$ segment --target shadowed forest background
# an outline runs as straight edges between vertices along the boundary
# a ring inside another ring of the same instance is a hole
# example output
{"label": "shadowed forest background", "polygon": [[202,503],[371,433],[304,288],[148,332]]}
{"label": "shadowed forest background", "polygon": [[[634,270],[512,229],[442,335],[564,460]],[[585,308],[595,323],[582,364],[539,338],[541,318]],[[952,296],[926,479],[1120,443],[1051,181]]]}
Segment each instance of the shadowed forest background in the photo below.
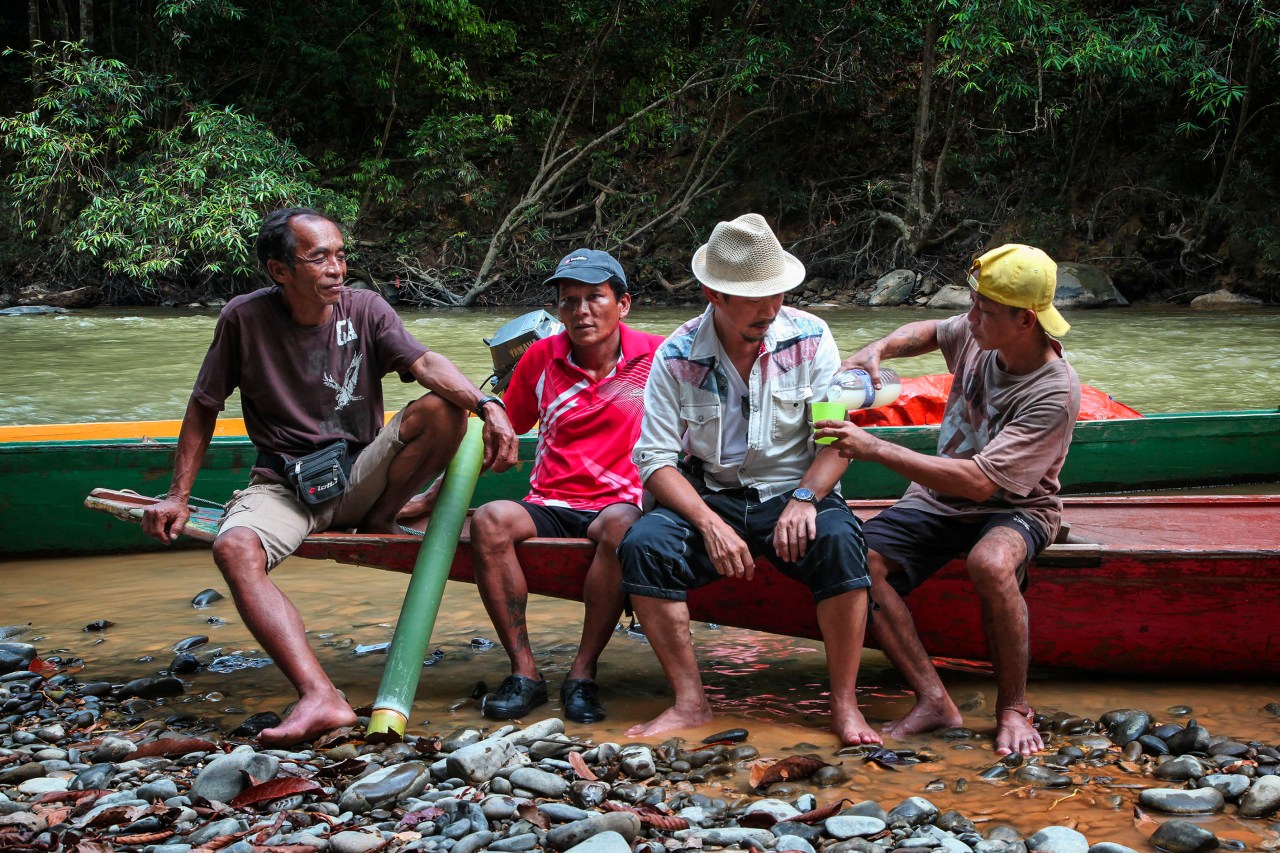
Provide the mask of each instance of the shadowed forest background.
{"label": "shadowed forest background", "polygon": [[666,302],[695,296],[687,261],[716,221],[750,211],[763,213],[811,272],[850,292],[897,267],[942,284],[956,279],[980,249],[1011,239],[1041,245],[1057,258],[1100,265],[1128,298],[1183,302],[1219,287],[1280,302],[1280,13],[1259,2],[1092,3],[1063,0],[804,2],[356,0],[13,0],[0,6],[5,51],[0,64],[0,293],[83,290],[88,303],[180,303],[216,299],[257,287],[250,247],[262,214],[281,205],[321,205],[348,225],[353,275],[407,302],[441,306],[541,302],[541,282],[566,250],[583,244],[617,253],[640,296]]}

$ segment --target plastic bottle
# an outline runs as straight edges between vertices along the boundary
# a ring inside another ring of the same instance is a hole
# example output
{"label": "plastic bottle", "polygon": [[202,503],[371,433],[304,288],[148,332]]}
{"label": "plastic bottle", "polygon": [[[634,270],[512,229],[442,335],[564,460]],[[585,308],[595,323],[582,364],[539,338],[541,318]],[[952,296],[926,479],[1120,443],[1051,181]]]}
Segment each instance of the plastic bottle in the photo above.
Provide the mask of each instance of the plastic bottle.
{"label": "plastic bottle", "polygon": [[901,391],[901,381],[896,371],[886,368],[880,368],[881,389],[876,390],[869,375],[865,370],[855,369],[839,372],[833,379],[826,396],[827,401],[842,403],[849,411],[887,405],[896,401]]}

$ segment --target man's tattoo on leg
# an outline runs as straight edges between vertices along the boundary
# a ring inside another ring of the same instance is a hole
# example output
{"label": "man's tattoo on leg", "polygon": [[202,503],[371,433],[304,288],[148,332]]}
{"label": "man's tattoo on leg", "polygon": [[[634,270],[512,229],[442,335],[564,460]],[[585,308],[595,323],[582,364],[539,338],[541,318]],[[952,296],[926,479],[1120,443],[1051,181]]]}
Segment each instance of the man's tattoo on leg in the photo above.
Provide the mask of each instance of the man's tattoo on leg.
{"label": "man's tattoo on leg", "polygon": [[514,635],[514,647],[511,651],[522,651],[530,648],[526,617],[526,609],[523,602],[518,597],[507,600],[507,621]]}

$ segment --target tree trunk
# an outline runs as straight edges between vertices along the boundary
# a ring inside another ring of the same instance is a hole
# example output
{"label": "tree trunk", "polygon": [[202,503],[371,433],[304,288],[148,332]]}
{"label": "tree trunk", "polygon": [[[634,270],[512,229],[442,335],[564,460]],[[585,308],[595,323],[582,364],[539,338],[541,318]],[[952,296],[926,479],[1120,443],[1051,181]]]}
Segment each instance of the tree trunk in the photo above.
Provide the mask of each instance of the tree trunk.
{"label": "tree trunk", "polygon": [[[36,42],[41,41],[41,25],[40,0],[28,0],[28,16],[29,48],[34,55]],[[32,79],[32,95],[33,101],[39,94],[39,85],[36,75],[37,64],[33,56],[31,63]]]}
{"label": "tree trunk", "polygon": [[93,48],[94,36],[94,0],[79,0],[79,32],[80,40],[89,48]]}
{"label": "tree trunk", "polygon": [[[934,51],[939,27],[936,15],[927,22],[922,52],[919,92],[917,98],[917,114],[913,138],[912,157],[912,174],[908,208],[905,219],[909,230],[905,237],[909,254],[914,255],[918,254],[926,239],[926,232],[933,218],[926,213],[927,167],[925,161],[924,150],[929,131],[929,122],[932,104],[932,79],[934,67]],[[943,167],[939,162],[937,169]]]}
{"label": "tree trunk", "polygon": [[1236,132],[1231,146],[1225,159],[1217,186],[1209,201],[1210,206],[1220,203],[1251,116],[1250,109],[1256,74],[1259,50],[1259,37],[1255,32],[1250,41],[1250,49],[1246,64],[1246,70],[1243,96],[1241,100]]}

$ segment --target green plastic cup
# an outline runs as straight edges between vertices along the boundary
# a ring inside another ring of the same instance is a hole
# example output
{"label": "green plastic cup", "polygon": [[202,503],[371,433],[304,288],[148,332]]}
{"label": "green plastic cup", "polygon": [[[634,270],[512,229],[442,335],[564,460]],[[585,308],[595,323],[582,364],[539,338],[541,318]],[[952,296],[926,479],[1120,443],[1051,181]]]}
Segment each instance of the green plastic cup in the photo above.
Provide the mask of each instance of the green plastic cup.
{"label": "green plastic cup", "polygon": [[[812,418],[815,425],[820,421],[829,420],[845,420],[847,416],[847,410],[844,404],[840,402],[813,402],[811,406]],[[824,445],[833,443],[834,438],[818,438],[815,443]]]}

